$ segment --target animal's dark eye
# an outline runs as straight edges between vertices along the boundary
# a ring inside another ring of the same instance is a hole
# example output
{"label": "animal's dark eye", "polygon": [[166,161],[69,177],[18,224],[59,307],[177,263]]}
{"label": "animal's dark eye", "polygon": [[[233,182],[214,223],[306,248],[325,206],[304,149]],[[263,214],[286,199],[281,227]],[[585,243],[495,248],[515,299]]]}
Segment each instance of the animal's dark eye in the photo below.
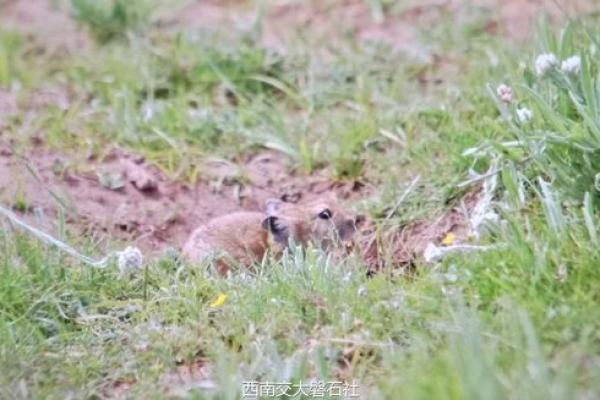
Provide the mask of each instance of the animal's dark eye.
{"label": "animal's dark eye", "polygon": [[332,212],[328,209],[323,209],[318,215],[319,218],[326,220],[330,219],[332,216]]}

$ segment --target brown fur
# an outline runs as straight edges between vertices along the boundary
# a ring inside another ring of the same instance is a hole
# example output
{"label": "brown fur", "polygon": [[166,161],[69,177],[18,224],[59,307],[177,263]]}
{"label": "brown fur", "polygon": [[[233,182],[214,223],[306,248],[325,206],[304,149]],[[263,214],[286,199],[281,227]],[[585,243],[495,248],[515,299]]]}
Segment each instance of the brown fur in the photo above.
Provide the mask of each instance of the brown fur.
{"label": "brown fur", "polygon": [[347,241],[351,238],[362,219],[355,217],[339,206],[331,198],[303,204],[291,204],[276,200],[268,200],[266,204],[266,213],[254,212],[237,212],[218,217],[199,227],[191,235],[183,248],[183,255],[193,263],[200,263],[207,260],[214,259],[219,270],[223,273],[227,272],[232,261],[247,266],[262,259],[269,248],[277,257],[288,244],[290,240],[296,244],[305,245],[312,243],[317,246],[328,248],[339,240]]}

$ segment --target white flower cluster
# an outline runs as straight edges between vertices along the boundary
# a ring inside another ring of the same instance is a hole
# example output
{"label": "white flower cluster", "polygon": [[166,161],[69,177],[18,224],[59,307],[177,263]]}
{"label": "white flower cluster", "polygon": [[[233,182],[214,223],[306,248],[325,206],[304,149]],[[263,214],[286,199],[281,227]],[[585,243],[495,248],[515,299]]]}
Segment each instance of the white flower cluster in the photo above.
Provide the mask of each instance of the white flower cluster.
{"label": "white flower cluster", "polygon": [[531,109],[524,107],[520,108],[519,107],[516,111],[518,121],[522,124],[525,124],[529,122],[533,117],[533,112]]}
{"label": "white flower cluster", "polygon": [[[499,99],[503,102],[507,104],[512,103],[514,98],[513,89],[509,86],[505,84],[501,84],[496,88],[496,93]],[[533,117],[533,112],[531,109],[524,107],[516,109],[517,120],[522,124],[528,123]]]}
{"label": "white flower cluster", "polygon": [[559,61],[557,57],[552,53],[539,54],[535,61],[535,71],[538,76],[543,76],[551,70],[557,68],[559,65]]}
{"label": "white flower cluster", "polygon": [[[496,93],[501,101],[507,104],[513,103],[514,96],[513,89],[509,86],[504,84],[500,84],[496,89]],[[533,111],[526,107],[521,107],[516,110],[517,115],[517,119],[521,124],[525,124],[529,122],[533,117]]]}
{"label": "white flower cluster", "polygon": [[560,65],[560,70],[566,74],[575,75],[579,74],[581,67],[581,57],[578,55],[574,55],[560,62],[558,58],[552,53],[545,53],[537,56],[535,63],[535,68],[536,74],[540,77],[542,77],[552,70],[556,70]]}
{"label": "white flower cluster", "polygon": [[118,258],[117,262],[121,278],[126,275],[135,270],[141,269],[143,264],[143,257],[141,251],[137,247],[129,246],[126,249],[118,253]]}
{"label": "white flower cluster", "polygon": [[502,84],[498,86],[496,91],[498,96],[500,100],[507,104],[512,102],[513,98],[513,89],[505,84]]}
{"label": "white flower cluster", "polygon": [[578,55],[574,55],[562,61],[561,65],[561,69],[564,73],[572,75],[578,75],[581,69],[581,57]]}

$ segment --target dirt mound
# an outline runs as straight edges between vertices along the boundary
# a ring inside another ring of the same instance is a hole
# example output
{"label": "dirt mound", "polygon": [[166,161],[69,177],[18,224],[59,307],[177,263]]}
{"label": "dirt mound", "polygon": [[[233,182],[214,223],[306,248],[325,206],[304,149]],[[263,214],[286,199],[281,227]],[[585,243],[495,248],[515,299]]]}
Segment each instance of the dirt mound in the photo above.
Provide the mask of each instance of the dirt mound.
{"label": "dirt mound", "polygon": [[[51,232],[57,231],[54,224],[61,213],[70,226],[103,242],[118,239],[136,244],[146,251],[160,251],[170,246],[178,248],[194,228],[216,216],[239,210],[261,210],[266,199],[274,197],[293,202],[307,200],[332,192],[343,198],[357,196],[362,188],[351,183],[333,183],[323,175],[307,176],[290,171],[283,157],[274,152],[264,152],[249,156],[238,163],[219,161],[208,161],[204,170],[204,179],[194,185],[171,180],[156,167],[148,163],[141,157],[120,149],[114,149],[108,155],[101,157],[90,155],[81,160],[70,159],[57,152],[49,150],[40,142],[25,156],[6,144],[0,148],[0,202],[15,209],[26,221]],[[240,169],[244,171],[243,177],[238,173]]]}
{"label": "dirt mound", "polygon": [[[355,182],[335,182],[328,179],[325,172],[309,175],[299,174],[290,169],[284,156],[274,152],[265,151],[245,157],[236,162],[217,160],[206,162],[202,180],[195,184],[174,181],[141,157],[121,149],[114,149],[104,156],[90,155],[78,160],[47,149],[44,143],[38,142],[24,155],[6,144],[0,146],[0,202],[12,208],[27,222],[52,234],[58,234],[57,222],[62,215],[69,228],[91,239],[101,247],[111,247],[111,241],[117,240],[138,246],[150,254],[157,254],[170,247],[179,248],[196,227],[217,216],[240,210],[262,210],[266,199],[275,197],[290,202],[309,201],[317,197],[332,194],[343,200],[352,201],[371,193],[371,188]],[[416,221],[402,228],[385,226],[378,231],[372,223],[359,234],[358,246],[371,271],[387,266],[411,266],[415,259],[421,257],[426,246],[430,243],[439,244],[448,233],[454,234],[458,241],[466,240],[469,232],[469,214],[479,200],[482,190],[474,189],[446,212],[425,221]]]}
{"label": "dirt mound", "polygon": [[[414,267],[415,262],[424,260],[424,253],[429,244],[440,246],[456,243],[467,243],[473,235],[472,217],[474,213],[484,199],[485,194],[481,185],[476,185],[462,197],[454,202],[447,210],[431,217],[430,219],[413,221],[402,227],[394,227],[384,226],[379,231],[373,223],[366,227],[362,233],[360,247],[363,257],[367,263],[369,274],[387,267],[398,268],[410,270]],[[444,243],[450,238],[452,243]]]}

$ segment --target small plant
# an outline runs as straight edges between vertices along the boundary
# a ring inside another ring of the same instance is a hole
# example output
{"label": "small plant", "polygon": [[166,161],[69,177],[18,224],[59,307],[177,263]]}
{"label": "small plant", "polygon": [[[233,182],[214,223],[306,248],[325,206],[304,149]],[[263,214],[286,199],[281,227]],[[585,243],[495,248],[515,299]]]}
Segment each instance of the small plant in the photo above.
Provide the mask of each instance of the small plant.
{"label": "small plant", "polygon": [[[519,172],[523,179],[530,180],[544,195],[551,186],[565,199],[581,204],[587,192],[596,197],[600,194],[597,185],[600,175],[600,78],[598,74],[600,65],[593,53],[596,44],[584,34],[575,34],[576,26],[570,25],[558,41],[547,33],[544,50],[533,59],[529,68],[525,68],[521,79],[512,85],[500,84],[495,90],[490,87],[490,93],[516,140],[498,144],[488,155],[503,161],[505,168],[516,163],[526,167]],[[583,38],[577,42],[573,41],[575,37]],[[549,199],[543,195],[544,202]]]}
{"label": "small plant", "polygon": [[87,26],[97,40],[101,43],[124,37],[127,33],[139,30],[149,23],[151,5],[148,0],[72,0],[71,2],[74,12],[75,17],[78,21]]}
{"label": "small plant", "polygon": [[357,178],[362,175],[365,159],[364,154],[368,141],[374,137],[376,133],[376,125],[375,121],[369,120],[364,121],[350,122],[350,125],[344,124],[341,131],[334,141],[336,148],[332,160],[336,175],[341,178]]}
{"label": "small plant", "polygon": [[16,34],[0,32],[0,88],[5,88],[10,86],[16,79],[20,78],[18,71],[19,69],[17,64],[19,59],[17,56],[22,44],[22,41],[20,36]]}
{"label": "small plant", "polygon": [[27,200],[27,199],[23,193],[21,193],[16,197],[13,208],[17,211],[23,213],[27,212],[29,209],[29,204]]}

